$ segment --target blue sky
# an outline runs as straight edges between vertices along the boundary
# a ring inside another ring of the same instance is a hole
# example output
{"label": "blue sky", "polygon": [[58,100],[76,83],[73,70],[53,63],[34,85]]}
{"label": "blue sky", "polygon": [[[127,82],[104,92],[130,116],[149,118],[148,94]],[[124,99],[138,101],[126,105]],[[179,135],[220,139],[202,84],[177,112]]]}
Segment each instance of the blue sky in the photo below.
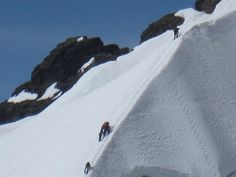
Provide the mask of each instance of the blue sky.
{"label": "blue sky", "polygon": [[141,32],[153,21],[170,12],[174,12],[180,9],[189,7],[193,7],[195,0],[11,0],[0,2],[0,20],[1,24],[0,29],[0,81],[1,85],[0,90],[0,101],[8,98],[15,88],[24,82],[30,80],[31,73],[34,67],[41,62],[56,45],[58,43],[71,36],[86,35],[90,37],[99,36],[106,44],[111,43],[116,43],[123,46],[133,47],[138,44]]}

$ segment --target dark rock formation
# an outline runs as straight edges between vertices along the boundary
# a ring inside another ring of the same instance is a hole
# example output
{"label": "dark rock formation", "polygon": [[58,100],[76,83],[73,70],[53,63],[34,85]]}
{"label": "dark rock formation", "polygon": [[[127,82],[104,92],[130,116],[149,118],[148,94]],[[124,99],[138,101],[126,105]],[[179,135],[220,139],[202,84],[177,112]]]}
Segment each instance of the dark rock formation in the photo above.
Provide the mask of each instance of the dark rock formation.
{"label": "dark rock formation", "polygon": [[[60,85],[61,84],[77,74],[78,71],[82,66],[85,63],[91,58],[101,53],[113,55],[114,57],[118,56],[120,48],[116,44],[104,46],[100,38],[90,38],[84,37],[84,40],[77,42],[77,37],[72,38],[68,38],[65,42],[58,44],[56,48],[50,52],[49,56],[46,57],[43,62],[36,67],[35,68],[32,73],[31,80],[17,88],[13,93],[13,95],[17,95],[19,93],[23,90],[25,90],[39,94],[39,98],[44,92],[47,87],[56,82]],[[66,91],[65,89],[61,91]]]}
{"label": "dark rock formation", "polygon": [[104,46],[104,45],[100,38],[88,38],[84,36],[82,41],[77,42],[77,37],[67,39],[65,42],[58,44],[56,48],[50,52],[50,54],[46,57],[42,63],[35,67],[32,73],[31,77],[31,81],[25,83],[17,88],[13,93],[13,95],[17,95],[24,90],[35,93],[38,93],[38,97],[42,96],[42,95],[49,86],[57,81],[57,88],[64,92],[68,90],[71,87],[60,87],[60,85],[64,85],[64,83],[68,83],[68,80],[73,80],[72,78],[76,77],[76,82],[78,79],[78,70],[87,62],[93,57],[97,58],[95,57],[102,55],[108,57],[103,59],[102,63],[111,60],[115,60],[119,56],[130,51],[128,49],[121,49],[115,44],[113,44]]}
{"label": "dark rock formation", "polygon": [[37,114],[43,110],[54,101],[51,99],[47,99],[45,100],[35,101],[29,100],[18,103],[10,103],[6,101],[0,104],[0,124],[3,124],[13,122],[25,117]]}
{"label": "dark rock formation", "polygon": [[[87,70],[94,66],[104,63],[108,61],[115,60],[118,56],[126,54],[130,51],[128,48],[122,48],[121,50],[117,44],[104,45],[100,38],[88,38],[84,35],[83,40],[76,41],[79,37],[68,38],[65,42],[58,44],[56,48],[52,50],[48,56],[44,59],[42,63],[35,67],[33,71],[31,76],[31,80],[23,84],[16,88],[12,95],[17,95],[24,90],[28,92],[34,93],[38,94],[39,99],[44,93],[46,89],[54,83],[57,83],[56,87],[63,93],[70,89]],[[47,100],[35,101],[24,101],[16,104],[12,103],[4,102],[0,104],[0,123],[5,123],[17,120],[23,118],[27,116],[36,114],[40,112],[53,102],[52,98]],[[93,57],[95,58],[94,63],[90,66],[86,68],[83,72],[79,71],[81,67]]]}
{"label": "dark rock formation", "polygon": [[184,18],[176,16],[175,16],[174,13],[170,14],[169,14],[163,17],[157,21],[154,22],[149,25],[147,29],[146,29],[142,32],[141,37],[140,43],[141,43],[149,39],[157,36],[167,31],[168,30],[172,30],[177,26],[182,25],[184,22]]}
{"label": "dark rock formation", "polygon": [[207,13],[210,14],[214,12],[216,5],[222,0],[196,0],[195,6],[195,10],[199,11],[203,12],[202,11]]}

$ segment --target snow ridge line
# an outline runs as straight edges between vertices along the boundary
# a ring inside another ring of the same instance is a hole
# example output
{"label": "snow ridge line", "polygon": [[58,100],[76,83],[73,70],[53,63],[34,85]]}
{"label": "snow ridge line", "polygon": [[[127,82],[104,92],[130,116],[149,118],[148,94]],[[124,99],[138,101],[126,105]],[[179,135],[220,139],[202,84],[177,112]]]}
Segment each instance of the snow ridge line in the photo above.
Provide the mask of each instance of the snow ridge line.
{"label": "snow ridge line", "polygon": [[[170,51],[166,49],[172,49],[176,46],[174,44],[180,41],[179,43],[183,40],[176,40],[176,42],[168,44],[163,47],[163,54],[160,60],[156,60],[156,62],[152,65],[153,67],[150,72],[147,73],[146,77],[143,77],[142,81],[140,83],[141,86],[136,88],[132,90],[130,96],[126,97],[122,103],[125,103],[121,105],[124,107],[121,111],[120,115],[117,117],[120,117],[115,123],[114,125],[116,125],[116,129],[114,130],[112,135],[109,138],[106,143],[104,143],[102,147],[99,150],[97,154],[92,161],[92,162],[96,167],[96,164],[106,148],[107,145],[109,144],[117,129],[119,129],[120,124],[121,124],[131,110],[134,105],[134,104],[140,97],[145,89],[151,83],[151,79],[152,80],[163,70],[158,71],[158,69],[159,67],[164,65],[169,62],[169,58],[170,59],[172,55],[173,57],[174,51],[171,56],[167,57],[166,58],[166,54],[168,56],[169,55],[167,51]],[[94,173],[92,173],[88,175],[90,176]],[[115,109],[112,114],[117,110]]]}

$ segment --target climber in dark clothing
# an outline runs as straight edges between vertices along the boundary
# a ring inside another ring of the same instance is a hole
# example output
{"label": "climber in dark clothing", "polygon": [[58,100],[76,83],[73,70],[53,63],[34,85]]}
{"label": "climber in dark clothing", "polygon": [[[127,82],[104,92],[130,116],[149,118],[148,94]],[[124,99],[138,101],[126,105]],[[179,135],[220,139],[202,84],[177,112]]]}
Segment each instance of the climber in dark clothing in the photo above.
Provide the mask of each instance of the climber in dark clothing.
{"label": "climber in dark clothing", "polygon": [[179,36],[179,28],[175,27],[173,31],[174,31],[174,39],[178,38]]}
{"label": "climber in dark clothing", "polygon": [[89,162],[87,162],[85,166],[84,173],[84,174],[88,174],[89,172],[92,168]]}

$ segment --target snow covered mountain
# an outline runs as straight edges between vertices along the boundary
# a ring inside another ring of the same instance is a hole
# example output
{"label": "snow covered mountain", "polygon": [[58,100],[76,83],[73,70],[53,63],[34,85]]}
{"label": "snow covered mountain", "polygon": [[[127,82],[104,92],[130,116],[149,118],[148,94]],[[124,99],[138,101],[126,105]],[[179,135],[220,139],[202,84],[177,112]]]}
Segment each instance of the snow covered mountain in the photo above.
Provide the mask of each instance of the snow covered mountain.
{"label": "snow covered mountain", "polygon": [[[173,41],[173,31],[168,31],[161,35],[145,42],[138,46],[129,54],[121,56],[115,61],[111,61],[91,69],[69,90],[38,115],[26,118],[14,123],[0,126],[0,177],[81,177],[85,176],[83,172],[85,163],[89,161],[93,168],[87,176],[94,177],[193,177],[236,177],[236,79],[236,62],[235,58],[236,54],[235,46],[236,42],[236,0],[222,0],[211,16],[189,9],[181,10],[175,14],[185,18],[184,24],[180,26],[181,37]],[[98,135],[101,125],[104,121],[109,121],[114,130],[100,142],[98,142]],[[50,96],[55,90],[51,88],[47,92]]]}
{"label": "snow covered mountain", "polygon": [[129,53],[129,48],[119,48],[119,45],[113,44],[105,45],[99,37],[88,38],[87,36],[80,37],[71,37],[56,46],[42,62],[35,67],[31,75],[31,79],[17,87],[12,94],[12,97],[0,104],[0,124],[3,124],[13,122],[29,116],[35,115],[39,113],[52,103],[64,93],[67,91],[91,68],[109,61],[115,61],[120,56]]}

